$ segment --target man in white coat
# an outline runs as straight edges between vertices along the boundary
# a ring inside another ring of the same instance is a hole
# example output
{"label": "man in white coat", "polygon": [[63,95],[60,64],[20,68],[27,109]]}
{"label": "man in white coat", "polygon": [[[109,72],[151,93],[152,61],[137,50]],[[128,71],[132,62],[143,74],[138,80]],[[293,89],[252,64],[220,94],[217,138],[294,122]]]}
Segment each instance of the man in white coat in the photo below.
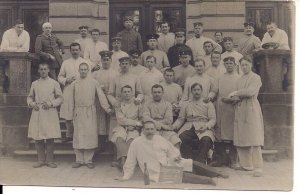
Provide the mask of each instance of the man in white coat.
{"label": "man in white coat", "polygon": [[70,48],[71,58],[68,59],[63,62],[58,77],[58,81],[62,86],[63,84],[63,93],[64,101],[60,109],[60,117],[64,119],[65,119],[65,124],[67,129],[66,136],[63,140],[65,142],[70,141],[72,140],[73,132],[73,128],[72,121],[73,117],[71,109],[72,103],[70,100],[73,94],[70,86],[72,82],[79,78],[79,74],[78,70],[80,64],[87,61],[81,57],[80,58],[81,47],[79,43],[71,43]]}
{"label": "man in white coat", "polygon": [[71,109],[73,112],[74,117],[73,118],[74,127],[73,144],[74,151],[76,155],[76,162],[71,166],[74,168],[78,168],[83,165],[85,165],[91,169],[95,167],[92,161],[94,154],[95,148],[99,147],[98,146],[98,136],[97,119],[95,102],[96,94],[97,94],[101,106],[107,113],[111,113],[110,106],[98,82],[90,76],[88,76],[89,70],[89,65],[86,63],[80,63],[79,68],[80,78],[74,81],[71,85],[71,90],[73,94],[71,99],[72,105]]}
{"label": "man in white coat", "polygon": [[51,168],[56,168],[57,166],[54,162],[54,138],[60,138],[61,136],[58,113],[57,112],[57,107],[62,103],[63,99],[61,90],[58,82],[48,77],[49,69],[48,64],[39,64],[39,70],[40,78],[32,83],[29,94],[27,98],[27,103],[29,107],[33,109],[29,124],[28,137],[34,139],[38,157],[38,162],[32,166],[36,169],[45,165]]}

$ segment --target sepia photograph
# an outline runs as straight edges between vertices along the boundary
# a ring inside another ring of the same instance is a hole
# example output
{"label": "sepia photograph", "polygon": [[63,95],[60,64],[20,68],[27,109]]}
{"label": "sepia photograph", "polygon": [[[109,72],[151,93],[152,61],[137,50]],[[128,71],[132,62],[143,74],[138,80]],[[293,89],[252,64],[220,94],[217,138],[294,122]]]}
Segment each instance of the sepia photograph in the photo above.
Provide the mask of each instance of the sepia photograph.
{"label": "sepia photograph", "polygon": [[148,189],[262,191],[293,191],[295,185],[294,154],[294,125],[296,0],[76,0],[0,0],[0,184],[4,186],[33,186],[81,188],[127,188]]}

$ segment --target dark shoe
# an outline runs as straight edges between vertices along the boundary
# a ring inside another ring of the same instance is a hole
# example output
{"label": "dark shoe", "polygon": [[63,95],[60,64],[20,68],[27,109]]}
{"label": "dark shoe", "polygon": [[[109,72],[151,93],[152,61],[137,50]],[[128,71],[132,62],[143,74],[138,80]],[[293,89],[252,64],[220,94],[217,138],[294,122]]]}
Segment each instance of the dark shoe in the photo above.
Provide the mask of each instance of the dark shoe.
{"label": "dark shoe", "polygon": [[66,138],[62,138],[62,143],[66,143],[72,141],[74,139],[71,137],[64,137]]}
{"label": "dark shoe", "polygon": [[72,163],[72,168],[78,168],[82,166],[82,164],[78,163],[74,163],[73,165]]}
{"label": "dark shoe", "polygon": [[90,169],[96,168],[94,167],[96,166],[92,163],[89,163],[85,165]]}
{"label": "dark shoe", "polygon": [[38,162],[33,165],[32,166],[33,168],[37,168],[47,165],[43,162]]}
{"label": "dark shoe", "polygon": [[54,162],[51,162],[46,164],[48,166],[46,167],[53,168],[57,168],[57,166]]}

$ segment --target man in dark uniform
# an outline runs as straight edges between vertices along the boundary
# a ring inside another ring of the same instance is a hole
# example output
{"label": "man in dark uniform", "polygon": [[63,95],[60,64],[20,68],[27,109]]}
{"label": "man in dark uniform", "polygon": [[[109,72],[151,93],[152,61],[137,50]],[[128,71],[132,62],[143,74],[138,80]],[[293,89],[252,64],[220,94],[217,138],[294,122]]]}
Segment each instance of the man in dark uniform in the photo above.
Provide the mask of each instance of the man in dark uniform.
{"label": "man in dark uniform", "polygon": [[52,31],[52,27],[51,23],[47,22],[42,25],[43,31],[43,33],[37,36],[35,44],[35,53],[37,53],[40,57],[40,63],[45,63],[49,64],[50,70],[49,74],[51,78],[56,79],[63,61],[61,54],[64,54],[64,49],[63,42],[58,38],[57,38],[55,34],[51,33]]}
{"label": "man in dark uniform", "polygon": [[[167,53],[169,61],[171,68],[175,67],[176,66],[180,65],[179,58],[179,51],[182,50],[188,51],[192,52],[191,48],[186,45],[185,44],[185,29],[181,28],[177,28],[175,32],[175,45],[169,48],[168,53]],[[193,63],[193,58],[192,56],[191,63],[192,65]]]}
{"label": "man in dark uniform", "polygon": [[127,53],[131,50],[136,49],[142,51],[143,51],[142,45],[142,41],[141,36],[138,32],[133,29],[133,18],[130,16],[126,16],[123,18],[123,22],[125,29],[124,29],[120,32],[117,33],[117,37],[121,37],[122,39],[121,43],[122,45],[122,50]]}

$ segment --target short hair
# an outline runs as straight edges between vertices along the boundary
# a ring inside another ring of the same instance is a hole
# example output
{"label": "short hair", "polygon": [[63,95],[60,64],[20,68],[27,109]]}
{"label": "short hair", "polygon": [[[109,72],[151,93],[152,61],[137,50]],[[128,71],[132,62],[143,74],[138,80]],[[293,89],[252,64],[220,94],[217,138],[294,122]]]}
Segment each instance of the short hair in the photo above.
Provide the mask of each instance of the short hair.
{"label": "short hair", "polygon": [[211,57],[213,54],[217,54],[221,56],[221,53],[218,51],[214,51],[211,53]]}
{"label": "short hair", "polygon": [[166,72],[173,72],[171,73],[175,74],[175,72],[172,68],[168,68],[164,70],[164,74],[165,76]]}
{"label": "short hair", "polygon": [[147,60],[151,58],[153,58],[155,63],[156,63],[156,57],[152,55],[150,55],[146,57],[146,61]]}
{"label": "short hair", "polygon": [[151,90],[152,92],[154,88],[161,88],[162,90],[163,91],[164,91],[163,86],[159,84],[156,84],[152,86]]}
{"label": "short hair", "polygon": [[164,24],[168,24],[169,28],[170,27],[170,23],[169,22],[165,20],[165,21],[162,22],[161,25]]}
{"label": "short hair", "polygon": [[149,120],[145,120],[144,122],[143,120],[143,127],[147,124],[153,124],[156,129],[156,126],[154,122],[154,121]]}
{"label": "short hair", "polygon": [[213,43],[210,41],[205,41],[203,44],[204,47],[206,43],[207,44],[210,43],[213,48]]}
{"label": "short hair", "polygon": [[252,64],[253,62],[252,58],[248,56],[243,56],[239,61],[240,64],[243,60],[247,61]]}
{"label": "short hair", "polygon": [[47,66],[48,69],[50,69],[50,67],[48,63],[44,62],[42,63],[41,63],[37,66],[40,68],[42,66]]}
{"label": "short hair", "polygon": [[194,64],[198,63],[196,62],[201,62],[206,66],[205,60],[201,58],[197,58],[194,60]]}
{"label": "short hair", "polygon": [[192,90],[197,86],[199,86],[201,90],[203,90],[202,85],[199,83],[194,83],[193,85],[192,83],[191,90]]}
{"label": "short hair", "polygon": [[126,85],[121,88],[121,92],[123,92],[123,89],[127,88],[131,89],[132,92],[132,87],[130,85]]}
{"label": "short hair", "polygon": [[217,33],[220,33],[222,37],[223,35],[224,34],[220,31],[216,31],[214,34],[215,37]]}
{"label": "short hair", "polygon": [[98,29],[93,29],[89,32],[92,34],[94,32],[98,32],[100,36],[100,30]]}
{"label": "short hair", "polygon": [[43,22],[42,28],[48,27],[46,26],[52,27],[52,24],[49,22],[45,22],[44,24]]}
{"label": "short hair", "polygon": [[79,43],[75,42],[74,42],[70,44],[70,50],[71,48],[72,47],[79,46],[80,51],[81,49],[81,45]]}
{"label": "short hair", "polygon": [[25,23],[20,19],[16,19],[15,23],[14,24],[14,25],[23,24]]}
{"label": "short hair", "polygon": [[85,62],[81,62],[83,63],[80,63],[79,68],[84,65],[87,66],[88,70],[89,69],[89,65]]}
{"label": "short hair", "polygon": [[274,24],[276,26],[278,25],[273,21],[269,21],[265,24],[268,25]]}

